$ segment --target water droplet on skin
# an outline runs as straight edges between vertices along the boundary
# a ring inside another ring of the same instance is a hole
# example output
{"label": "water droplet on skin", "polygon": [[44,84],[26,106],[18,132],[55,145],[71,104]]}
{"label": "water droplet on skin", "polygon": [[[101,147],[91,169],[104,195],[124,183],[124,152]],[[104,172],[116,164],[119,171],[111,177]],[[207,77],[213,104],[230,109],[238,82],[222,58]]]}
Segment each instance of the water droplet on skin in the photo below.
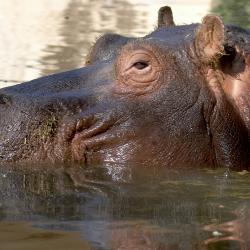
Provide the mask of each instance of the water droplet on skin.
{"label": "water droplet on skin", "polygon": [[220,232],[218,231],[214,231],[213,230],[212,235],[218,237],[224,235]]}

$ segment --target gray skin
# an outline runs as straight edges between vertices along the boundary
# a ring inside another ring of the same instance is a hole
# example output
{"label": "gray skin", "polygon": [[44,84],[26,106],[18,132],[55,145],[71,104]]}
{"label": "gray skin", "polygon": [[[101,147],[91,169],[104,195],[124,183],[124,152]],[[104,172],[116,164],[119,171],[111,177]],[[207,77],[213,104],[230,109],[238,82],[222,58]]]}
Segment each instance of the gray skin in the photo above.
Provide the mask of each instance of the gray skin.
{"label": "gray skin", "polygon": [[129,38],[112,34],[103,35],[91,49],[86,63],[86,67],[37,79],[29,82],[0,90],[0,163],[14,162],[47,163],[79,163],[83,166],[98,164],[123,164],[133,166],[155,166],[178,167],[186,166],[199,167],[228,167],[235,170],[246,169],[250,166],[249,147],[249,82],[248,55],[250,34],[245,30],[232,26],[225,26],[219,17],[212,15],[206,16],[201,24],[175,26],[172,17],[172,10],[168,7],[164,7],[159,10],[158,29],[143,38]]}

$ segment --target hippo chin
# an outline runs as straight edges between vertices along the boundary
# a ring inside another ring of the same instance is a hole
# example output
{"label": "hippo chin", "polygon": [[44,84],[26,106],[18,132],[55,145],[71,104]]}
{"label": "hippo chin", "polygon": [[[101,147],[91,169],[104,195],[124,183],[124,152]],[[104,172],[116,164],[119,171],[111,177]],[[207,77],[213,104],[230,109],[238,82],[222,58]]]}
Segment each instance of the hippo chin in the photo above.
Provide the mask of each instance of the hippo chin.
{"label": "hippo chin", "polygon": [[45,77],[25,83],[0,90],[0,162],[5,164],[9,162],[48,162],[59,163],[77,162],[83,166],[95,164],[107,165],[111,163],[120,164],[174,167],[180,166],[211,167],[223,166],[233,169],[246,169],[250,166],[249,143],[250,115],[250,32],[238,27],[224,25],[221,19],[213,14],[204,17],[201,24],[175,26],[170,7],[164,7],[159,10],[158,28],[150,34],[142,38],[125,37],[113,34],[107,34],[99,38],[91,50],[87,58],[86,67]]}

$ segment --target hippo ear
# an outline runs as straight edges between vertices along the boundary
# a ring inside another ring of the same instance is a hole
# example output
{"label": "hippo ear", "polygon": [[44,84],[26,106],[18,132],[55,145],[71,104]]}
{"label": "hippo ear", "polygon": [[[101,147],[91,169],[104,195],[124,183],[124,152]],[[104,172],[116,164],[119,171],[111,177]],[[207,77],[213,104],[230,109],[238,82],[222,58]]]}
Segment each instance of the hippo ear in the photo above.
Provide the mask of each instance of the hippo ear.
{"label": "hippo ear", "polygon": [[223,22],[220,17],[211,14],[204,17],[196,33],[195,42],[196,50],[197,54],[201,56],[203,61],[209,62],[211,59],[215,59],[221,57],[224,53],[224,45],[225,39],[224,30],[224,26]]}
{"label": "hippo ear", "polygon": [[165,7],[161,7],[158,12],[158,28],[165,27],[174,26],[175,24],[173,18],[173,16],[171,8],[168,6],[163,6]]}

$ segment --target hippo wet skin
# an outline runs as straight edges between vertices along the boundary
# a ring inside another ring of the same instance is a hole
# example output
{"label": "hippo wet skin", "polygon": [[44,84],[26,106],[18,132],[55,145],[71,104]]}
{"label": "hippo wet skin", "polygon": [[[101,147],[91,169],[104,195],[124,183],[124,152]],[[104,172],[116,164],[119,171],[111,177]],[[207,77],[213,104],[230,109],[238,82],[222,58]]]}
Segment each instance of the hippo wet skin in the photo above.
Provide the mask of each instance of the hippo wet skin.
{"label": "hippo wet skin", "polygon": [[249,88],[250,82],[250,33],[246,30],[230,25],[224,25],[222,20],[213,14],[204,17],[201,24],[175,26],[170,7],[162,7],[159,11],[157,29],[143,38],[124,37],[116,34],[107,34],[99,38],[91,49],[87,58],[86,67],[45,77],[0,90],[0,162],[5,164],[9,162],[37,163],[41,162],[56,163],[60,162],[67,163],[75,162],[85,166],[95,164],[116,164],[176,167],[180,166],[201,167],[226,167],[237,170],[250,168],[249,150],[250,106]]}

